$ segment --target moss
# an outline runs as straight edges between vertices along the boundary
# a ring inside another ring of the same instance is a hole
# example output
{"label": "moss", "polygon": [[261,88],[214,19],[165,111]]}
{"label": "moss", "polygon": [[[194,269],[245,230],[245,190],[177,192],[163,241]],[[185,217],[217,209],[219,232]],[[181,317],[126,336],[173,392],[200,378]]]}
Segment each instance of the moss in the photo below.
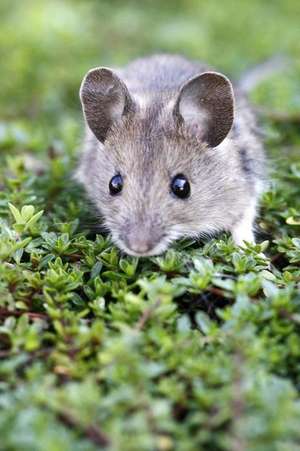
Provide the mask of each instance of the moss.
{"label": "moss", "polygon": [[[1,69],[0,184],[0,448],[6,450],[92,450],[102,448],[114,450],[240,450],[267,451],[299,449],[300,327],[299,263],[300,259],[300,180],[298,124],[299,104],[299,67],[292,62],[299,49],[298,22],[299,4],[296,0],[267,2],[199,1],[154,2],[32,1],[25,2],[5,1],[1,2],[0,59],[6,63]],[[157,50],[182,52],[191,57],[203,59],[236,77],[246,68],[278,52],[284,52],[292,60],[289,69],[265,81],[251,94],[255,103],[281,115],[268,114],[263,122],[271,165],[272,183],[264,196],[259,220],[260,244],[240,251],[225,234],[208,242],[179,242],[162,257],[139,260],[122,256],[106,236],[99,233],[97,220],[90,214],[82,194],[70,179],[80,141],[82,123],[77,96],[79,82],[87,68],[101,64],[120,64],[135,56]],[[271,258],[270,267],[261,256],[262,250]]]}

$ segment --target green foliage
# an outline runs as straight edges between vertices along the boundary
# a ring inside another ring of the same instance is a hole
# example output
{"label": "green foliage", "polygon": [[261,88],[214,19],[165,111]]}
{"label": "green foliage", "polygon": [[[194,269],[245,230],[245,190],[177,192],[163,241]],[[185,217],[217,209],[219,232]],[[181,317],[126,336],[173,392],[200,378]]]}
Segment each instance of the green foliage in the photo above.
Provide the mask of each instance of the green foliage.
{"label": "green foliage", "polygon": [[[299,137],[295,123],[299,123],[299,65],[292,60],[299,52],[299,2],[291,0],[269,2],[197,1],[138,2],[65,0],[61,1],[1,1],[0,59],[6,63],[1,69],[0,185],[0,449],[5,451],[122,450],[294,451],[300,448],[300,268],[300,188]],[[272,182],[264,196],[258,225],[261,231],[260,244],[241,250],[225,235],[204,243],[178,242],[163,256],[146,259],[129,258],[120,254],[107,237],[97,232],[98,220],[92,217],[85,200],[72,179],[82,122],[77,97],[79,82],[87,68],[101,64],[121,64],[134,56],[155,50],[176,51],[205,60],[236,76],[250,65],[281,51],[291,57],[291,65],[285,73],[276,75],[260,85],[252,95],[256,103],[291,116],[291,122],[272,117],[264,121]]]}

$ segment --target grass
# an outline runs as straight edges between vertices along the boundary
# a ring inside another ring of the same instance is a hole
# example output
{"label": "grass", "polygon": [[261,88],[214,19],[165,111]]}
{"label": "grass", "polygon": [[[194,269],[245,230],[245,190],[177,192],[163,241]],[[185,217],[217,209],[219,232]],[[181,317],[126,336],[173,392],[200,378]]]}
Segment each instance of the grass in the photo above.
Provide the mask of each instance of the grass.
{"label": "grass", "polygon": [[[5,1],[1,2],[0,51],[1,55],[0,192],[0,449],[5,451],[116,450],[296,451],[300,449],[300,240],[299,83],[300,79],[298,21],[300,6],[296,0],[238,2],[166,1],[125,2],[117,1]],[[77,93],[81,78],[88,68],[101,64],[121,64],[136,56],[158,50],[183,53],[191,57],[205,60],[236,79],[247,68],[277,53],[289,56],[291,63],[285,70],[272,76],[251,93],[252,101],[269,112],[262,119],[270,165],[271,183],[263,198],[259,223],[259,244],[240,251],[226,235],[201,243],[179,242],[163,256],[140,260],[121,256],[108,238],[97,233],[97,226],[80,191],[71,180],[82,133],[82,122]],[[269,268],[259,254],[263,250],[272,261]]]}

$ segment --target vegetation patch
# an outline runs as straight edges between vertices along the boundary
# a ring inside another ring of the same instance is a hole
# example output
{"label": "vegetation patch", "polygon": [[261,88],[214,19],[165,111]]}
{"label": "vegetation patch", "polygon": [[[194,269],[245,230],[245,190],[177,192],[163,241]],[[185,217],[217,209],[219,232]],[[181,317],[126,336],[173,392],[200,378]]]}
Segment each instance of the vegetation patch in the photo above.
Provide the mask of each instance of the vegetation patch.
{"label": "vegetation patch", "polygon": [[[7,63],[1,74],[0,181],[0,448],[6,451],[117,450],[295,451],[300,449],[300,188],[299,87],[300,67],[292,61],[299,49],[298,19],[299,5],[298,1],[254,2],[205,2],[192,1],[148,2],[89,2],[64,0],[51,2],[2,2],[0,9],[3,24],[0,31],[1,60]],[[77,95],[80,80],[88,68],[100,64],[120,64],[139,54],[149,53],[157,49],[182,52],[191,57],[202,59],[236,76],[249,66],[279,51],[289,54],[292,63],[284,74],[275,74],[251,93],[253,101],[263,110],[262,123],[270,165],[270,184],[263,198],[257,226],[259,244],[240,250],[226,234],[205,242],[178,241],[165,255],[144,259],[130,258],[121,254],[101,231],[99,218],[92,213],[81,191],[72,180],[82,132],[82,123]]]}

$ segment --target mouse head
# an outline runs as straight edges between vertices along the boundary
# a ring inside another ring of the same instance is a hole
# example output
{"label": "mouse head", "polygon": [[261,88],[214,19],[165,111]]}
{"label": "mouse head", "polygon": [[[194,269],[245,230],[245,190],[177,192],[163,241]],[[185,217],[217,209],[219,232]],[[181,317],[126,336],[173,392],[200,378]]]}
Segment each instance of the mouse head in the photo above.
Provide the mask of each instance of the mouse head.
{"label": "mouse head", "polygon": [[225,76],[214,72],[205,72],[189,80],[178,90],[155,95],[136,93],[133,88],[129,89],[114,71],[106,68],[97,68],[88,72],[81,85],[80,97],[91,140],[90,150],[85,161],[83,182],[89,195],[101,213],[115,243],[126,253],[139,256],[156,255],[166,250],[170,242],[183,236],[197,236],[203,231],[209,232],[216,229],[220,220],[220,209],[226,193],[220,160],[216,147],[221,143],[230,131],[233,120],[233,95],[231,83]]}

